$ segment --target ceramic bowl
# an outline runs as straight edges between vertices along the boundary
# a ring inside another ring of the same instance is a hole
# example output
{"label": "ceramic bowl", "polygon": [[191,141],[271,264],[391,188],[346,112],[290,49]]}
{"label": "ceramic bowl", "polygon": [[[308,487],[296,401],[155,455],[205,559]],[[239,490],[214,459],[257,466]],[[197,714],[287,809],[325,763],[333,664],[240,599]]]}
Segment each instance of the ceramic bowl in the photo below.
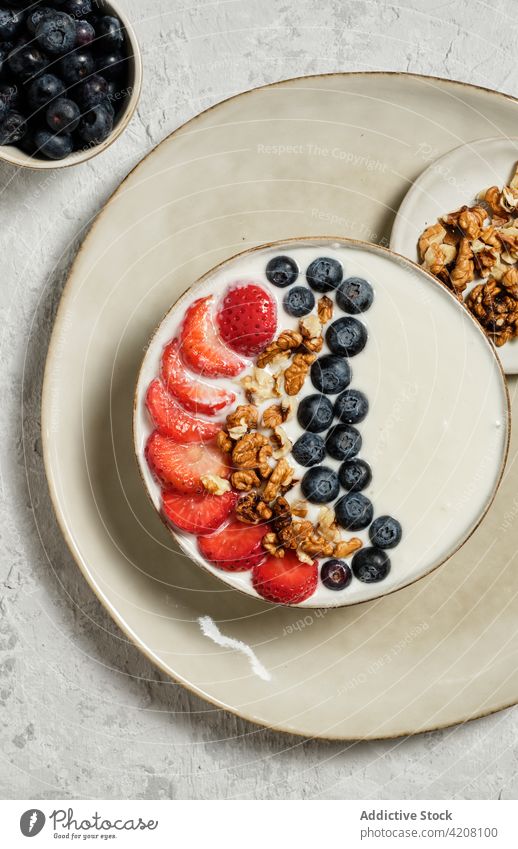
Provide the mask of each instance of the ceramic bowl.
{"label": "ceramic bowl", "polygon": [[50,160],[30,156],[15,146],[9,145],[0,146],[0,161],[4,161],[19,167],[43,171],[64,168],[80,164],[92,159],[101,153],[117,140],[127,127],[137,107],[141,93],[142,79],[142,61],[140,48],[133,28],[127,16],[119,3],[108,0],[99,0],[99,7],[107,14],[112,14],[116,16],[122,21],[126,33],[128,57],[127,70],[127,92],[124,105],[116,119],[112,132],[102,143],[74,152],[62,160]]}

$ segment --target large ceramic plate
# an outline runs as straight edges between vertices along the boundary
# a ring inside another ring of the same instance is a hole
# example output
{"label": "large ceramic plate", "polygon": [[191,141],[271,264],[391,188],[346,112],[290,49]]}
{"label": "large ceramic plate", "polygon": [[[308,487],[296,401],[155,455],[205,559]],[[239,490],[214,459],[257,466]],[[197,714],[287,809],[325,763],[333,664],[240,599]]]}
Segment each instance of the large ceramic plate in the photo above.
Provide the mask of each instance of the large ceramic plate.
{"label": "large ceramic plate", "polygon": [[[86,578],[124,632],[163,670],[212,702],[260,723],[301,734],[345,739],[406,734],[466,720],[518,701],[518,669],[514,658],[518,626],[518,571],[514,564],[517,475],[513,445],[505,478],[487,518],[458,554],[427,578],[384,599],[324,613],[272,607],[228,589],[174,552],[170,537],[147,500],[133,456],[131,426],[133,390],[143,350],[154,326],[177,296],[208,269],[247,246],[296,236],[328,234],[386,240],[394,214],[411,181],[422,171],[429,148],[438,156],[467,140],[515,132],[518,111],[515,100],[485,90],[434,79],[392,74],[354,74],[298,79],[238,96],[199,116],[159,146],[127,179],[99,217],[75,263],[61,304],[48,357],[43,400],[44,453],[51,493],[65,537]],[[484,457],[473,457],[484,475]]]}

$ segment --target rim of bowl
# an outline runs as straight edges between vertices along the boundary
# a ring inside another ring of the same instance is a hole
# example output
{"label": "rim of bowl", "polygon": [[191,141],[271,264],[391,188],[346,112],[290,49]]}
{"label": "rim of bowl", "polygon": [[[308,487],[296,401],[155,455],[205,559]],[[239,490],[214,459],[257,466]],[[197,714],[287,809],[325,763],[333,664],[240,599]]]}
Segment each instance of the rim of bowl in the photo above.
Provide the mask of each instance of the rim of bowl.
{"label": "rim of bowl", "polygon": [[38,171],[61,169],[77,165],[90,160],[104,151],[113,144],[126,129],[136,110],[141,95],[143,74],[142,53],[133,27],[128,17],[115,0],[101,0],[102,8],[117,15],[123,23],[128,41],[128,55],[129,63],[127,89],[131,91],[124,108],[109,136],[101,143],[73,153],[61,160],[49,160],[32,157],[13,145],[0,146],[0,160],[21,168]]}
{"label": "rim of bowl", "polygon": [[189,295],[197,287],[221,268],[242,257],[270,248],[279,248],[306,242],[344,243],[348,246],[388,256],[422,274],[448,295],[457,307],[462,308],[457,299],[436,277],[413,261],[390,248],[362,240],[339,236],[303,236],[263,243],[235,254],[215,265],[195,280],[172,304],[156,325],[149,337],[136,379],[133,401],[132,430],[134,457],[145,492],[154,510],[183,553],[192,563],[220,581],[229,589],[268,605],[302,609],[331,609],[355,606],[372,602],[380,598],[388,596],[418,582],[442,566],[462,548],[481,524],[493,503],[500,486],[508,459],[511,434],[511,407],[508,385],[503,368],[495,348],[479,324],[469,311],[463,310],[482,337],[496,363],[504,390],[506,434],[498,475],[486,504],[477,519],[468,528],[463,538],[440,560],[434,563],[421,574],[390,590],[381,590],[378,594],[367,599],[320,604],[300,603],[289,605],[269,602],[252,589],[248,589],[230,584],[223,570],[212,570],[202,557],[195,558],[187,546],[184,537],[170,525],[154,502],[144,476],[142,463],[146,462],[144,453],[137,444],[137,418],[139,406],[144,400],[143,394],[139,393],[143,368],[150,349],[163,324]]}

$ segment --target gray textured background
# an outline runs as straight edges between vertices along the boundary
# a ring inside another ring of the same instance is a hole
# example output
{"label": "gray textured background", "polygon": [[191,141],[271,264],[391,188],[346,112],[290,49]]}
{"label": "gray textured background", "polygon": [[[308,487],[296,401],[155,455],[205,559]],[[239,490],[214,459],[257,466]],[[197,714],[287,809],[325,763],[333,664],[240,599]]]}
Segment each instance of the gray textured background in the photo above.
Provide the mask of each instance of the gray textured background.
{"label": "gray textured background", "polygon": [[51,326],[66,273],[86,226],[127,171],[164,136],[201,110],[241,90],[292,76],[346,70],[397,70],[451,77],[518,95],[516,0],[465,0],[389,2],[382,0],[223,0],[119,0],[134,20],[143,50],[145,67],[144,91],[138,113],[123,138],[104,155],[83,166],[53,175],[24,173],[0,164],[1,399],[0,410],[2,515],[0,565],[0,749],[4,762],[0,774],[0,796],[7,798],[426,798],[518,798],[518,719],[515,709],[464,726],[406,740],[348,745],[301,740],[268,732],[213,709],[160,675],[118,632],[83,580],[61,538],[48,499],[42,461],[39,429],[41,380]]}

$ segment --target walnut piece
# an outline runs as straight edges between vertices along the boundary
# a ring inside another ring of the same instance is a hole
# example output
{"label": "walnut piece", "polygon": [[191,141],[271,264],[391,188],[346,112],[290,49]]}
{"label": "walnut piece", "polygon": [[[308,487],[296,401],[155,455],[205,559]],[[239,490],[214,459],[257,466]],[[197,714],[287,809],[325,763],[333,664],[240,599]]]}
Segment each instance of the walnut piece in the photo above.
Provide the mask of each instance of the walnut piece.
{"label": "walnut piece", "polygon": [[205,490],[211,494],[219,496],[223,495],[226,492],[230,491],[231,487],[229,481],[216,475],[210,474],[201,476],[201,481]]}
{"label": "walnut piece", "polygon": [[260,369],[264,369],[266,365],[273,363],[282,358],[291,355],[291,352],[299,347],[302,342],[302,335],[296,331],[290,330],[285,330],[280,334],[278,338],[268,345],[264,351],[257,357],[257,365]]}
{"label": "walnut piece", "polygon": [[259,367],[254,367],[251,373],[242,378],[240,382],[245,390],[248,400],[254,404],[259,404],[271,398],[275,397],[274,386],[274,379],[270,373]]}
{"label": "walnut piece", "polygon": [[285,431],[281,426],[275,426],[272,439],[277,447],[274,448],[272,455],[274,459],[278,460],[290,453],[292,447],[292,443]]}
{"label": "walnut piece", "polygon": [[262,423],[263,427],[272,429],[282,424],[283,420],[281,406],[280,405],[271,405],[263,412],[262,419]]}
{"label": "walnut piece", "polygon": [[425,229],[425,230],[421,235],[418,242],[419,253],[422,261],[424,259],[430,245],[435,244],[442,244],[447,233],[446,229],[438,222],[432,225]]}
{"label": "walnut piece", "polygon": [[518,335],[518,301],[502,283],[490,278],[487,283],[475,286],[468,296],[466,303],[473,315],[477,318],[496,346],[500,347],[508,341]]}
{"label": "walnut piece", "polygon": [[315,360],[316,356],[312,354],[303,354],[299,353],[295,355],[291,364],[284,373],[284,385],[287,395],[293,396],[299,393],[305,381],[311,365]]}
{"label": "walnut piece", "polygon": [[318,301],[317,308],[317,312],[320,323],[324,325],[332,319],[333,315],[333,301],[328,297],[324,295]]}
{"label": "walnut piece", "polygon": [[285,458],[281,458],[277,463],[270,476],[263,493],[263,498],[265,502],[269,503],[276,499],[278,495],[287,491],[292,486],[294,475],[294,469],[290,466]]}
{"label": "walnut piece", "polygon": [[336,524],[335,515],[334,511],[330,508],[324,505],[319,511],[317,522],[317,530],[327,541],[336,542],[340,539],[340,532]]}
{"label": "walnut piece", "polygon": [[478,238],[483,228],[484,223],[487,217],[487,210],[483,207],[478,205],[473,207],[463,206],[458,210],[443,217],[442,222],[448,227],[459,229],[466,238],[471,239]]}
{"label": "walnut piece", "polygon": [[455,258],[457,253],[455,246],[444,244],[439,245],[433,242],[427,250],[424,257],[423,267],[438,277]]}
{"label": "walnut piece", "polygon": [[282,546],[276,532],[268,532],[262,539],[262,546],[271,556],[278,558],[283,558],[285,555],[285,550]]}
{"label": "walnut piece", "polygon": [[255,469],[263,462],[259,458],[259,450],[266,447],[273,451],[266,436],[256,432],[252,432],[246,434],[236,443],[232,452],[232,459],[234,466],[243,469]]}
{"label": "walnut piece", "polygon": [[306,518],[309,508],[308,502],[300,499],[291,504],[291,509],[292,515],[302,518]]}
{"label": "walnut piece", "polygon": [[323,348],[322,326],[318,316],[312,313],[300,320],[299,325],[300,331],[302,335],[302,347],[307,351],[314,353],[319,353]]}
{"label": "walnut piece", "polygon": [[260,480],[256,473],[252,468],[247,470],[242,470],[234,472],[231,476],[231,480],[233,488],[239,491],[248,492],[257,487],[260,486]]}
{"label": "walnut piece", "polygon": [[473,253],[468,238],[463,238],[460,242],[456,262],[454,267],[450,274],[450,279],[453,289],[459,292],[464,291],[469,283],[474,279],[474,268]]}
{"label": "walnut piece", "polygon": [[272,510],[272,527],[277,534],[286,528],[291,526],[292,522],[292,518],[291,507],[285,498],[281,496],[278,496],[271,506]]}
{"label": "walnut piece", "polygon": [[229,433],[232,429],[244,426],[248,430],[256,429],[258,424],[258,411],[256,407],[250,403],[246,405],[240,405],[232,413],[228,415],[226,420]]}
{"label": "walnut piece", "polygon": [[217,445],[223,453],[229,453],[232,451],[233,445],[232,441],[226,431],[221,430],[216,437],[216,443]]}
{"label": "walnut piece", "polygon": [[341,540],[335,544],[333,556],[339,558],[344,558],[349,556],[361,548],[362,548],[363,544],[361,540],[357,538],[351,538],[349,541]]}
{"label": "walnut piece", "polygon": [[248,494],[241,497],[238,502],[235,509],[237,518],[244,523],[251,524],[258,524],[269,520],[273,514],[272,509],[263,501],[261,496],[256,492],[249,492]]}

